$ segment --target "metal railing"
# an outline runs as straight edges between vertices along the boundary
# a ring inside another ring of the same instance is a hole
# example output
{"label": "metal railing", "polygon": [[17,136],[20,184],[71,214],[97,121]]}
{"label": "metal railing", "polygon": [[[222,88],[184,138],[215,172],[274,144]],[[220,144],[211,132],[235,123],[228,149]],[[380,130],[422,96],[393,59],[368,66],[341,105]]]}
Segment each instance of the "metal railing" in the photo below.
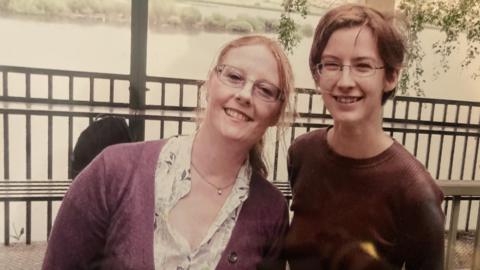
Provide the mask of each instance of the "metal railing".
{"label": "metal railing", "polygon": [[[1,163],[2,183],[10,184],[20,180],[27,182],[63,180],[70,179],[70,158],[74,144],[80,132],[99,114],[110,114],[127,117],[131,122],[137,119],[144,119],[146,139],[164,138],[175,134],[190,133],[195,130],[196,109],[202,98],[201,81],[147,76],[146,110],[135,111],[128,108],[128,75],[5,66],[0,66],[1,89],[0,94],[0,119],[3,137]],[[397,97],[392,101],[388,101],[384,108],[384,130],[401,143],[425,165],[435,179],[456,180],[454,185],[478,181],[480,122],[480,102],[454,101],[412,97]],[[271,167],[270,180],[277,182],[286,179],[286,150],[293,139],[305,132],[330,125],[332,121],[318,93],[310,89],[298,89],[292,99],[298,109],[298,117],[285,134],[285,140],[277,140],[279,133],[274,130],[267,139],[267,156]],[[461,193],[455,194],[445,193],[449,196],[444,205],[448,228],[456,235],[457,230],[478,230],[478,214],[476,210],[480,197],[459,186]],[[4,243],[9,244],[9,221],[11,197],[4,195]],[[51,201],[62,199],[47,197],[48,232],[55,214]],[[25,190],[25,207],[29,210],[29,196]],[[29,215],[27,210],[25,219],[31,222]],[[26,224],[27,234],[31,224]],[[449,243],[454,243],[449,234]]]}

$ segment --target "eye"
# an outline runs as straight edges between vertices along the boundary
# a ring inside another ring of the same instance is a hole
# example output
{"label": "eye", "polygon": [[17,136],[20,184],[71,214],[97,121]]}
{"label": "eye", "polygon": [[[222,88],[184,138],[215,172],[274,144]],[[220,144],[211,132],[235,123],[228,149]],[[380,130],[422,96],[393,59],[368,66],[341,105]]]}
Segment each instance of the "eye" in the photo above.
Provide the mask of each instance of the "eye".
{"label": "eye", "polygon": [[235,84],[242,84],[245,80],[243,75],[240,71],[230,68],[225,68],[222,73],[222,76],[229,82]]}
{"label": "eye", "polygon": [[340,64],[336,62],[326,61],[327,62],[322,62],[320,66],[321,66],[322,69],[329,71],[335,71],[339,70],[341,66]]}
{"label": "eye", "polygon": [[374,68],[372,64],[370,63],[365,62],[361,62],[353,65],[353,68],[358,72],[362,73],[366,73],[371,72]]}
{"label": "eye", "polygon": [[263,83],[258,83],[256,86],[257,93],[262,96],[270,99],[274,99],[277,98],[279,92],[278,88],[273,85],[270,84],[265,82],[261,82]]}

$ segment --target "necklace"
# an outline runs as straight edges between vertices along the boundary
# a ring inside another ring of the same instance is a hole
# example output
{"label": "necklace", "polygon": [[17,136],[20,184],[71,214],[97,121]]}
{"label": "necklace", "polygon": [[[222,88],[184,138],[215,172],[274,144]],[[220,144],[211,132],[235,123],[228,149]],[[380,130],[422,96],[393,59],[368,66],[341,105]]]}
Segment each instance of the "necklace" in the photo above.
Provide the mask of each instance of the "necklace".
{"label": "necklace", "polygon": [[211,182],[205,177],[203,175],[199,170],[194,164],[192,161],[191,166],[197,173],[203,181],[211,186],[216,189],[217,194],[220,196],[223,194],[223,190],[227,189],[235,183],[235,181],[234,181],[223,187],[220,187]]}

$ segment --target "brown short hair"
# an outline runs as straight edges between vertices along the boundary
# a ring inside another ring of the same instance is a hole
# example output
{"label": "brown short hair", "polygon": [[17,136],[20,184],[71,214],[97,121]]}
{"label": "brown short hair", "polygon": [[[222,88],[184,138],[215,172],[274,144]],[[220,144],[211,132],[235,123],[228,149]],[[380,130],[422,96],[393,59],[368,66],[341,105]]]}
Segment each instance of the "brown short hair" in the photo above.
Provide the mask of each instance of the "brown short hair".
{"label": "brown short hair", "polygon": [[[321,57],[330,37],[336,30],[344,28],[360,27],[368,27],[372,32],[377,42],[377,47],[381,58],[384,63],[387,79],[391,79],[395,72],[399,71],[403,63],[406,49],[406,40],[401,30],[395,23],[394,16],[385,14],[371,8],[365,6],[353,4],[346,4],[335,8],[329,11],[322,17],[317,25],[310,52],[309,62],[311,73],[316,83],[317,81],[315,66]],[[395,88],[390,91],[383,94],[382,99],[382,104],[395,93]]]}

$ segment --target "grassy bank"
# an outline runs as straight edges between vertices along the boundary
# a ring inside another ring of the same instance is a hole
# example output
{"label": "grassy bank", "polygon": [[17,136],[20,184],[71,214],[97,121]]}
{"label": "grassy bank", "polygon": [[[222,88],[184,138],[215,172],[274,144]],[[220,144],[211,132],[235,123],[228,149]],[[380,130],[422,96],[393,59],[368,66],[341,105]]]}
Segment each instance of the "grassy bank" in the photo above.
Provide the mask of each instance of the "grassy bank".
{"label": "grassy bank", "polygon": [[[233,18],[217,13],[205,16],[194,6],[185,5],[185,1],[165,0],[149,0],[149,22],[151,30],[160,31],[194,31],[252,33],[269,33],[276,32],[279,23],[278,19],[268,19],[247,14],[241,14]],[[84,22],[118,24],[126,25],[130,24],[130,0],[0,0],[0,12],[5,16],[18,16],[31,19],[53,21],[80,21]],[[305,36],[311,35],[314,29],[309,25],[304,25],[299,27]],[[279,0],[271,0],[269,1],[256,1],[257,5],[261,2],[265,5],[281,7]]]}

